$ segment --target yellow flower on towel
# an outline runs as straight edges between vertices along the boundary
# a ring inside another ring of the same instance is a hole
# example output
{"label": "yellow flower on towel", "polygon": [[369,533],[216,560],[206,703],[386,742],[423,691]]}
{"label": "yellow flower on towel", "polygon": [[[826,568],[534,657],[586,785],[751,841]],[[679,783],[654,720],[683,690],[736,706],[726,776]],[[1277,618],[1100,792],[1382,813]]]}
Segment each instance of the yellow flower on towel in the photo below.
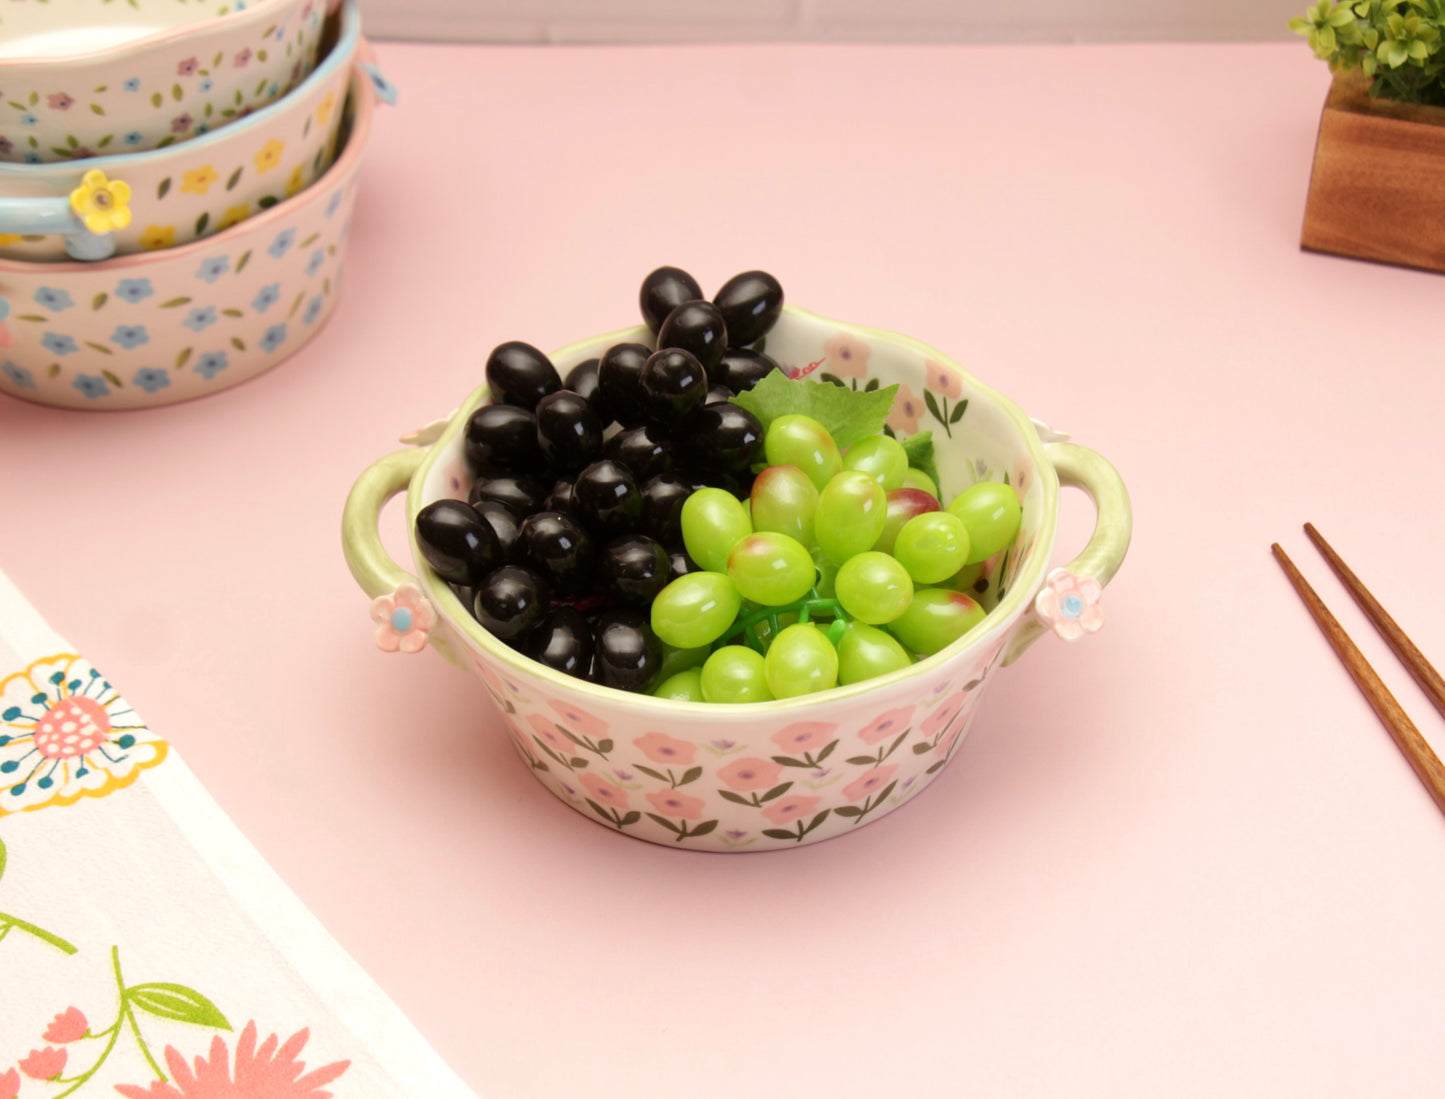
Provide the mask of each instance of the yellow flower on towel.
{"label": "yellow flower on towel", "polygon": [[102,170],[92,169],[84,174],[80,186],[70,193],[70,207],[80,218],[90,232],[99,235],[123,229],[130,224],[132,216],[128,203],[131,193],[129,185],[120,180],[109,181]]}
{"label": "yellow flower on towel", "polygon": [[150,225],[138,239],[142,249],[153,250],[171,247],[174,242],[175,230],[174,226],[164,226]]}
{"label": "yellow flower on towel", "polygon": [[284,142],[277,139],[270,139],[254,157],[257,173],[264,173],[276,167],[280,162],[285,147]]}
{"label": "yellow flower on towel", "polygon": [[180,191],[184,193],[192,193],[200,195],[205,195],[210,186],[218,180],[219,176],[211,165],[208,164],[200,168],[184,173]]}

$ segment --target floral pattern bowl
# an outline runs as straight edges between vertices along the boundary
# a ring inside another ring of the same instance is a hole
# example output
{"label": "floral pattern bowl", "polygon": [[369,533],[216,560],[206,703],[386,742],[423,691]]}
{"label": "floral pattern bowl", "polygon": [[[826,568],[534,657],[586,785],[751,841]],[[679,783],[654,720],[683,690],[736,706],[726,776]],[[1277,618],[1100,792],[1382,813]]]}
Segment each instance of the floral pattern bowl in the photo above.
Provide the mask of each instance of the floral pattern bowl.
{"label": "floral pattern bowl", "polygon": [[341,13],[336,42],[302,84],[282,99],[227,126],[188,141],[145,152],[116,154],[65,163],[0,165],[0,256],[27,260],[102,259],[117,251],[124,254],[173,247],[217,233],[302,191],[323,173],[333,158],[350,71],[361,37],[361,17],[354,0]]}
{"label": "floral pattern bowl", "polygon": [[[409,530],[422,506],[443,498],[466,498],[470,481],[463,454],[463,430],[472,411],[489,398],[484,385],[447,420],[413,437],[423,444],[382,458],[361,475],[346,502],[342,541],[350,570],[373,602],[376,641],[383,650],[415,652],[428,644],[483,681],[523,762],[548,790],[581,815],[621,833],[668,846],[723,852],[784,849],[849,833],[910,801],[926,787],[959,749],[991,677],[1049,629],[1068,639],[1099,627],[1099,591],[1121,564],[1129,542],[1132,516],[1123,482],[1102,457],[1032,423],[1015,405],[928,346],[903,336],[840,323],[789,306],[767,337],[767,352],[796,375],[818,370],[849,386],[900,383],[889,424],[900,433],[932,428],[943,490],[949,496],[980,480],[1005,480],[1019,492],[1023,507],[1022,532],[1011,549],[989,562],[975,592],[990,613],[978,627],[938,654],[884,677],[810,696],[742,705],[690,704],[617,691],[572,678],[529,660],[483,630],[449,586],[427,567],[413,540],[414,575],[392,561],[378,540],[377,515],[387,499],[405,489]],[[1092,539],[1066,569],[1050,570],[1062,484],[1081,488],[1094,499],[1098,515]],[[641,327],[576,343],[553,356],[563,371],[617,342],[650,340]]]}
{"label": "floral pattern bowl", "polygon": [[34,163],[72,160],[123,151],[141,151],[168,146],[214,129],[286,94],[313,69],[322,35],[325,6],[322,0],[114,0],[22,0],[5,4],[0,17],[0,161]]}
{"label": "floral pattern bowl", "polygon": [[377,96],[370,73],[359,66],[353,71],[342,152],[330,169],[308,189],[207,240],[172,249],[92,263],[36,264],[0,258],[0,392],[45,405],[113,411],[169,404],[223,390],[263,372],[296,351],[321,329],[336,304],[358,174]]}

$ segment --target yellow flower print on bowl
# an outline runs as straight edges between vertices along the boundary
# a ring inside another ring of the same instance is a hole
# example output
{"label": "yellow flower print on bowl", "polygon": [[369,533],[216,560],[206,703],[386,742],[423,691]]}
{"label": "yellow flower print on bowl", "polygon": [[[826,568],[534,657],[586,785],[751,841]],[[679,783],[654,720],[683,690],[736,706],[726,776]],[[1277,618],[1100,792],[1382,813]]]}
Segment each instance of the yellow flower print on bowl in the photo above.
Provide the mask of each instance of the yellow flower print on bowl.
{"label": "yellow flower print on bowl", "polygon": [[67,653],[41,658],[23,670],[0,679],[0,816],[78,802],[81,798],[102,796],[133,783],[143,769],[157,765],[167,756],[167,743],[155,738],[115,688],[79,655]]}
{"label": "yellow flower print on bowl", "polygon": [[262,174],[278,166],[284,152],[285,142],[273,138],[266,143],[253,159],[258,173]]}
{"label": "yellow flower print on bowl", "polygon": [[218,180],[219,176],[211,165],[207,164],[199,168],[184,173],[180,192],[202,195],[206,194],[210,186]]}
{"label": "yellow flower print on bowl", "polygon": [[293,197],[305,188],[304,165],[297,165],[293,170],[288,179],[286,186],[286,193],[288,197]]}
{"label": "yellow flower print on bowl", "polygon": [[323,101],[317,109],[316,118],[318,125],[325,126],[330,117],[336,102],[336,96],[334,92],[329,92]]}
{"label": "yellow flower print on bowl", "polygon": [[131,188],[122,180],[109,180],[101,169],[92,169],[84,174],[80,186],[70,193],[70,206],[91,233],[101,235],[126,228],[131,222],[132,216],[129,206]]}
{"label": "yellow flower print on bowl", "polygon": [[165,226],[149,225],[138,241],[142,248],[148,251],[172,247],[174,243],[175,231],[175,226]]}
{"label": "yellow flower print on bowl", "polygon": [[228,208],[217,224],[217,231],[224,230],[247,219],[250,214],[249,204],[242,203]]}

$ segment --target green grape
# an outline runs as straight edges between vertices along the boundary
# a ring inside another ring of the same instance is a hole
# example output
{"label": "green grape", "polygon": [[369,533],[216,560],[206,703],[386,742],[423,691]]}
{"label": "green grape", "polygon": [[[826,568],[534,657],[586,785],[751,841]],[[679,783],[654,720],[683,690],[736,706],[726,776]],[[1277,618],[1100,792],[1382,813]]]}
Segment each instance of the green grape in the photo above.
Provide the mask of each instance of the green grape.
{"label": "green grape", "polygon": [[783,699],[830,689],[837,684],[838,653],[821,629],[811,623],[797,623],[784,628],[772,642],[765,658],[765,675],[768,686],[775,698]]}
{"label": "green grape", "polygon": [[700,668],[710,654],[712,648],[707,645],[691,648],[679,648],[664,644],[662,661],[656,677],[659,683],[683,671],[694,668]]}
{"label": "green grape", "polygon": [[802,414],[787,414],[778,417],[769,424],[764,439],[764,452],[768,465],[793,465],[802,470],[820,490],[843,468],[840,453],[830,434],[818,421]]}
{"label": "green grape", "polygon": [[904,613],[914,595],[913,581],[902,563],[889,555],[875,551],[867,551],[849,558],[839,569],[835,583],[837,598],[849,615],[869,625],[878,625],[892,621]]}
{"label": "green grape", "polygon": [[871,549],[882,533],[886,520],[887,497],[883,488],[871,475],[858,471],[842,471],[833,477],[821,491],[815,513],[814,534],[823,557],[835,564],[840,565],[854,555]]}
{"label": "green grape", "polygon": [[950,512],[938,511],[917,516],[907,522],[898,533],[893,553],[915,582],[922,584],[939,583],[954,575],[963,567],[969,552],[969,535],[962,519]]}
{"label": "green grape", "polygon": [[941,585],[951,589],[969,594],[977,598],[977,593],[975,586],[982,576],[984,565],[983,561],[963,566],[960,570]]}
{"label": "green grape", "polygon": [[886,435],[879,435],[864,439],[851,447],[843,457],[843,469],[865,472],[877,479],[887,492],[903,487],[904,477],[909,468],[907,456],[901,444],[895,439]]}
{"label": "green grape", "polygon": [[754,531],[769,531],[787,535],[805,546],[811,546],[814,535],[814,512],[818,498],[818,489],[807,474],[794,465],[775,465],[764,470],[755,478],[750,497],[752,523]]}
{"label": "green grape", "polygon": [[905,473],[901,487],[922,490],[937,499],[940,495],[938,486],[928,474],[922,470],[911,466]]}
{"label": "green grape", "polygon": [[706,701],[713,703],[743,703],[773,700],[773,695],[769,689],[765,674],[765,659],[763,655],[743,645],[727,645],[716,650],[708,659],[701,671],[701,690]]}
{"label": "green grape", "polygon": [[679,672],[665,679],[652,693],[656,697],[677,701],[702,702],[706,701],[702,686],[702,668],[694,667]]}
{"label": "green grape", "polygon": [[735,586],[725,574],[711,571],[700,571],[684,575],[670,582],[654,599],[651,610],[651,626],[658,638],[668,645],[688,649],[710,644],[725,633],[735,620],[741,605],[741,598]]}
{"label": "green grape", "polygon": [[724,489],[709,487],[692,491],[681,508],[681,525],[684,544],[688,554],[701,569],[719,573],[726,572],[728,556],[735,544],[753,531],[747,512],[738,499]]}
{"label": "green grape", "polygon": [[912,602],[902,615],[889,624],[889,631],[910,650],[928,656],[948,646],[984,619],[985,612],[977,602],[963,593],[941,588],[930,588],[916,591]]}
{"label": "green grape", "polygon": [[872,548],[885,553],[892,553],[898,533],[908,521],[919,515],[940,510],[940,505],[937,499],[919,490],[903,488],[888,492],[886,498],[886,514],[883,530]]}
{"label": "green grape", "polygon": [[838,674],[839,682],[845,685],[880,676],[910,665],[913,658],[891,634],[872,626],[857,622],[849,624],[847,631],[838,646],[839,669]]}
{"label": "green grape", "polygon": [[978,482],[962,492],[951,501],[947,510],[962,519],[969,533],[970,549],[966,563],[970,564],[983,561],[1010,545],[1018,533],[1021,520],[1021,506],[1017,495],[1011,486],[995,482]]}
{"label": "green grape", "polygon": [[772,532],[762,532],[749,535],[737,543],[728,559],[727,572],[744,599],[765,606],[783,606],[803,598],[814,586],[816,570],[811,556],[802,544],[786,535]]}

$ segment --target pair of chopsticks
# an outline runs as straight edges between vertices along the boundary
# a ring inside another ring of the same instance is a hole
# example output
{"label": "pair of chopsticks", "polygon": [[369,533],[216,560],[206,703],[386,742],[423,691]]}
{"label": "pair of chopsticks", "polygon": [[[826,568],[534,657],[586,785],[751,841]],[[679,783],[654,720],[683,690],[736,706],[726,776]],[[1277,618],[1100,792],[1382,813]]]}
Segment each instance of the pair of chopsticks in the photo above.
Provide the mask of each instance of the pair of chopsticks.
{"label": "pair of chopsticks", "polygon": [[[1270,548],[1332,647],[1440,809],[1445,813],[1445,768],[1372,667],[1277,542]],[[1445,681],[1311,523],[1306,523],[1303,529],[1383,638],[1443,716],[1445,716]]]}

